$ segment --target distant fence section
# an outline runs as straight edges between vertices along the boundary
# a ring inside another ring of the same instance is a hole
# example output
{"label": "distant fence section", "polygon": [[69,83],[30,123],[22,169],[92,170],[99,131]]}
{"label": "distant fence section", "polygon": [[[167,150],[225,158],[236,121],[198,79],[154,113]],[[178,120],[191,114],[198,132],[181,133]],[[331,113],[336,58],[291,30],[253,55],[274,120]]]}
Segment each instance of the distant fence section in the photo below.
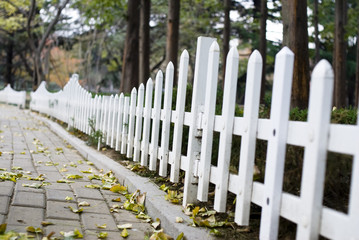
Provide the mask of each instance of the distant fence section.
{"label": "distant fence section", "polygon": [[26,107],[25,106],[26,100],[26,91],[17,91],[12,89],[9,83],[4,89],[0,90],[0,102],[4,102],[4,103],[17,105],[22,108]]}
{"label": "distant fence section", "polygon": [[[165,74],[158,72],[155,81],[149,79],[144,87],[142,83],[138,89],[133,89],[130,96],[126,96],[122,93],[114,96],[94,96],[79,85],[77,75],[73,75],[63,90],[56,93],[48,93],[43,82],[31,96],[31,109],[50,115],[87,134],[91,133],[89,119],[94,119],[95,129],[102,132],[107,145],[154,171],[158,169],[159,176],[167,176],[168,172],[173,183],[179,181],[180,169],[185,172],[183,205],[199,200],[207,202],[210,182],[215,185],[214,209],[219,212],[226,211],[227,197],[229,191],[236,195],[235,222],[240,225],[249,225],[251,202],[262,207],[260,234],[261,239],[277,239],[280,215],[297,225],[297,239],[318,239],[319,235],[332,239],[359,239],[359,126],[330,124],[330,119],[333,88],[333,72],[329,63],[323,59],[314,69],[311,80],[310,99],[307,122],[289,121],[290,99],[291,93],[294,55],[286,46],[276,55],[270,119],[258,119],[260,95],[262,59],[258,51],[253,52],[248,62],[244,110],[243,118],[234,115],[238,73],[239,56],[236,48],[232,48],[228,54],[223,99],[222,115],[216,115],[215,110],[220,50],[214,38],[199,37],[198,42],[193,87],[191,111],[185,112],[186,91],[189,56],[185,49],[181,55],[175,109],[172,109],[172,96],[174,69],[172,63],[168,64]],[[326,164],[328,151],[353,155],[353,164],[349,203],[347,214],[322,205]],[[305,148],[300,196],[282,192],[286,148],[287,144]],[[264,184],[253,180],[256,139],[267,141],[266,167]],[[239,169],[238,174],[232,174],[229,170],[232,140],[233,135],[241,137]],[[217,166],[211,164],[213,137],[215,132],[219,133],[219,148]],[[184,125],[189,127],[187,153],[182,155]]]}

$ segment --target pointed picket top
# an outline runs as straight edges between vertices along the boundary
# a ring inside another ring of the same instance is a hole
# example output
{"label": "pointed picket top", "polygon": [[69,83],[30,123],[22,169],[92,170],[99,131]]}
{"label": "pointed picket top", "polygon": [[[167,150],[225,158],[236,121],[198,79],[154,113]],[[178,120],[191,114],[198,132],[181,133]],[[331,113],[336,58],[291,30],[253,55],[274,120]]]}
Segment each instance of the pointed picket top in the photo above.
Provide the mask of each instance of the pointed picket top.
{"label": "pointed picket top", "polygon": [[251,64],[258,64],[258,63],[262,64],[262,61],[263,63],[262,57],[259,51],[258,50],[254,50],[250,56],[250,57],[248,61],[248,67]]}
{"label": "pointed picket top", "polygon": [[163,74],[161,70],[160,69],[157,73],[156,78],[156,86],[158,82],[163,80]]}
{"label": "pointed picket top", "polygon": [[117,93],[114,98],[116,100],[119,98]]}
{"label": "pointed picket top", "polygon": [[276,58],[278,58],[284,56],[294,56],[294,53],[286,46],[285,46],[276,54]]}
{"label": "pointed picket top", "polygon": [[236,47],[231,47],[231,48],[227,56],[227,64],[229,61],[229,59],[236,58],[234,59],[239,59],[239,55],[238,51]]}
{"label": "pointed picket top", "polygon": [[187,49],[183,50],[180,58],[181,60],[180,61],[183,59],[189,59],[189,54],[187,50],[185,50]]}
{"label": "pointed picket top", "polygon": [[153,84],[153,80],[150,78],[149,78],[146,84],[146,89],[151,88],[152,88]]}
{"label": "pointed picket top", "polygon": [[218,41],[214,41],[211,45],[210,50],[210,52],[219,52],[220,50],[219,46],[217,42]]}
{"label": "pointed picket top", "polygon": [[166,70],[166,72],[172,70],[174,70],[174,66],[171,60],[167,65]]}
{"label": "pointed picket top", "polygon": [[119,98],[121,98],[119,99],[124,98],[124,94],[121,92]]}
{"label": "pointed picket top", "polygon": [[141,83],[139,87],[139,93],[141,90],[145,90],[143,89],[145,88],[143,83]]}
{"label": "pointed picket top", "polygon": [[324,59],[320,61],[315,67],[312,74],[312,80],[316,81],[316,79],[320,79],[323,80],[328,81],[332,80],[334,76],[333,70],[331,64],[326,60]]}
{"label": "pointed picket top", "polygon": [[131,95],[136,94],[137,94],[137,89],[134,87],[131,92]]}

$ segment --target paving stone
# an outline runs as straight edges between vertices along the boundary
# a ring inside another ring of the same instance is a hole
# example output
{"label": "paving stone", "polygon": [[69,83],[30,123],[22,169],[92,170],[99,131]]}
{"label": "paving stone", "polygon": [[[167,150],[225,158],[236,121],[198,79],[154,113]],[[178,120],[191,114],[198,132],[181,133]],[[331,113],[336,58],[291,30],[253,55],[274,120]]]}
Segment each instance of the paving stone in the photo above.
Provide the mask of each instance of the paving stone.
{"label": "paving stone", "polygon": [[38,207],[43,208],[45,207],[45,203],[44,194],[42,193],[26,192],[20,191],[16,191],[12,205],[16,206],[21,206]]}
{"label": "paving stone", "polygon": [[[107,232],[108,234],[106,240],[117,240],[124,239],[126,238],[121,237],[121,233],[120,231],[112,232],[106,230],[108,229],[100,229],[96,230],[86,230],[84,235],[84,239],[89,240],[98,240],[97,234],[100,232]],[[132,240],[144,239],[143,237],[141,238],[131,238],[131,236],[129,236],[128,238],[127,236],[126,240],[128,239]]]}
{"label": "paving stone", "polygon": [[61,190],[63,190],[72,191],[72,190],[69,184],[65,183],[52,183],[49,185],[43,187],[46,189]]}
{"label": "paving stone", "polygon": [[89,203],[91,205],[87,207],[84,207],[84,211],[87,213],[95,213],[110,214],[110,213],[109,209],[105,201],[101,200],[96,200],[83,198],[79,198],[78,201],[79,202],[85,201]]}
{"label": "paving stone", "polygon": [[56,166],[47,166],[45,165],[47,161],[50,161],[48,160],[47,160],[40,165],[38,165],[36,166],[37,170],[37,171],[41,172],[41,173],[45,171],[46,172],[51,172],[50,174],[52,174],[52,172],[57,172],[58,172],[58,168],[57,170]]}
{"label": "paving stone", "polygon": [[0,214],[0,224],[6,223],[5,222],[5,215]]}
{"label": "paving stone", "polygon": [[6,214],[8,213],[8,209],[10,204],[10,197],[6,196],[0,196],[0,214]]}
{"label": "paving stone", "polygon": [[[8,171],[12,170],[11,169],[11,159],[5,160],[7,159],[0,158],[0,168],[3,168],[7,170]],[[0,150],[3,151],[3,149]]]}
{"label": "paving stone", "polygon": [[89,213],[83,212],[81,215],[81,219],[86,230],[98,230],[97,226],[95,225],[101,225],[105,224],[107,225],[106,230],[109,231],[117,231],[118,229],[116,224],[111,214],[101,214]]}
{"label": "paving stone", "polygon": [[36,226],[40,226],[40,225],[43,220],[44,213],[44,209],[42,208],[27,207],[19,206],[10,206],[7,223],[10,225],[21,225],[30,226],[28,225]]}
{"label": "paving stone", "polygon": [[79,214],[77,213],[72,212],[70,208],[68,207],[70,206],[73,208],[77,209],[77,205],[76,203],[64,202],[51,201],[47,201],[47,205],[46,210],[47,208],[46,214],[46,218],[62,219],[79,220]]}
{"label": "paving stone", "polygon": [[98,189],[80,188],[74,188],[75,195],[79,198],[83,198],[94,199],[103,200],[103,198],[99,190]]}
{"label": "paving stone", "polygon": [[63,237],[60,233],[61,231],[65,232],[74,231],[75,228],[82,232],[81,227],[81,225],[79,221],[71,220],[64,220],[50,219],[46,219],[46,221],[48,221],[54,224],[55,225],[49,225],[44,228],[45,234],[46,235],[51,234],[49,233],[54,232],[56,233],[52,236],[55,237],[57,237],[62,239]]}
{"label": "paving stone", "polygon": [[46,189],[46,192],[47,200],[51,200],[67,202],[69,201],[64,198],[69,197],[70,197],[74,200],[71,200],[71,202],[75,202],[75,197],[72,191],[61,190],[51,189]]}
{"label": "paving stone", "polygon": [[0,182],[0,196],[12,196],[14,187],[14,183],[9,181],[4,181],[6,182]]}
{"label": "paving stone", "polygon": [[15,192],[20,191],[30,192],[34,192],[43,193],[44,191],[44,189],[40,188],[36,188],[24,187],[23,184],[29,184],[38,183],[42,183],[39,181],[23,180],[18,180],[15,186]]}
{"label": "paving stone", "polygon": [[57,182],[57,180],[62,179],[62,175],[58,172],[46,171],[39,171],[40,173],[45,174],[45,177],[46,181],[51,182],[49,183]]}

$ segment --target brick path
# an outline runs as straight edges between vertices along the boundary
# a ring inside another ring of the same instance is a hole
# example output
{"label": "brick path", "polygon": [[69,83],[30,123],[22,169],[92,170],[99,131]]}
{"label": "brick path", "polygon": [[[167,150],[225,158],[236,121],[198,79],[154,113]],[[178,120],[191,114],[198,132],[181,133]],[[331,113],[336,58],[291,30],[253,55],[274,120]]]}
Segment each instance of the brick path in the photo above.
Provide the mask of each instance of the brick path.
{"label": "brick path", "polygon": [[[35,119],[26,111],[20,110],[16,107],[0,104],[0,150],[1,154],[0,159],[0,174],[11,171],[18,173],[24,170],[24,174],[35,178],[42,174],[50,184],[39,188],[24,187],[23,184],[41,184],[41,181],[29,180],[23,177],[18,179],[16,183],[9,181],[0,181],[0,223],[7,223],[7,230],[14,230],[18,232],[26,232],[26,226],[41,227],[46,235],[53,231],[55,232],[54,237],[60,237],[60,231],[66,232],[73,231],[76,227],[84,235],[84,239],[97,239],[97,232],[108,232],[108,239],[122,239],[117,225],[129,223],[133,225],[132,229],[128,229],[129,237],[126,239],[143,239],[152,232],[150,224],[141,221],[128,211],[120,209],[118,213],[111,213],[110,209],[115,203],[110,200],[120,196],[123,201],[118,204],[122,205],[125,199],[122,195],[116,194],[107,190],[86,188],[84,185],[101,184],[100,180],[89,180],[87,176],[101,173],[96,167],[87,163],[70,145],[62,140],[42,123]],[[76,179],[74,183],[57,183],[58,179],[66,178],[67,174],[76,174],[84,177],[80,179]],[[78,208],[77,202],[87,201],[91,205],[85,208],[82,213],[73,213],[68,207]],[[42,221],[48,221],[54,224],[44,227],[40,226]],[[92,168],[93,174],[80,172],[88,169]],[[106,224],[106,229],[100,229],[96,226]],[[65,200],[69,196],[73,200]],[[18,166],[23,169],[15,170]]]}

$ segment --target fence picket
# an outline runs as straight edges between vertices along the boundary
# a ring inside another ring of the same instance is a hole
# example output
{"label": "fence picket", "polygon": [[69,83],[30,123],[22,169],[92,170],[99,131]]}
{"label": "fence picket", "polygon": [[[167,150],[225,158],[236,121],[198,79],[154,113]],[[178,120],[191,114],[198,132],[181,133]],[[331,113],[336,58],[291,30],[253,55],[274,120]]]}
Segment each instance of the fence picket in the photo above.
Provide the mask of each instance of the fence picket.
{"label": "fence picket", "polygon": [[152,110],[152,103],[153,83],[151,78],[147,80],[146,89],[145,103],[144,116],[143,138],[141,144],[141,165],[143,166],[147,166],[148,162],[149,143],[150,133],[151,114]]}
{"label": "fence picket", "polygon": [[108,101],[107,119],[106,138],[106,145],[110,145],[111,134],[112,132],[111,127],[112,117],[112,113],[114,96],[112,95],[111,95]]}
{"label": "fence picket", "polygon": [[169,157],[169,162],[171,165],[170,182],[179,182],[179,175],[181,154],[182,140],[183,127],[185,108],[186,89],[187,83],[188,72],[189,56],[187,50],[184,50],[181,55],[180,62],[179,72],[177,94],[175,115],[172,111],[172,118],[174,115],[174,123],[173,142],[172,151],[173,155]]}
{"label": "fence picket", "polygon": [[127,157],[129,158],[133,157],[133,150],[134,134],[135,120],[136,108],[136,104],[137,92],[136,88],[133,88],[131,92],[131,97],[130,101],[131,101],[130,105],[129,118],[129,125],[128,136],[127,153]]}
{"label": "fence picket", "polygon": [[301,203],[302,221],[298,223],[297,232],[297,239],[314,239],[318,237],[320,226],[320,212],[315,210],[322,206],[324,187],[326,160],[328,140],[328,135],[329,131],[332,101],[333,85],[333,72],[330,64],[325,60],[321,60],[314,69],[312,76],[308,113],[308,126],[310,130],[308,138],[309,142],[305,149],[303,163],[303,169],[301,189]]}
{"label": "fence picket", "polygon": [[262,69],[262,58],[259,52],[255,50],[249,59],[247,69],[247,74],[243,117],[244,123],[244,132],[242,136],[241,143],[239,169],[239,174],[238,189],[236,203],[236,207],[235,222],[241,225],[248,225],[249,223],[250,209],[252,192],[253,176],[255,153],[256,139],[258,116],[260,97],[261,81],[262,71],[258,69]]}
{"label": "fence picket", "polygon": [[220,50],[217,42],[213,42],[210,48],[209,58],[208,63],[208,70],[206,90],[204,111],[203,118],[203,140],[201,148],[201,155],[199,165],[199,172],[198,191],[197,195],[197,199],[204,202],[208,200],[208,193],[210,173],[212,154],[213,132],[214,120],[215,114],[216,98],[218,78],[219,58]]}
{"label": "fence picket", "polygon": [[112,112],[113,112],[112,119],[111,139],[110,143],[110,147],[113,148],[114,148],[115,139],[116,139],[115,135],[117,128],[116,119],[117,121],[118,109],[118,103],[119,105],[118,98],[118,94],[116,94],[114,98],[114,102]]}
{"label": "fence picket", "polygon": [[117,122],[116,133],[116,138],[115,151],[119,151],[120,149],[120,145],[122,141],[122,130],[123,120],[124,102],[124,95],[125,94],[121,93],[119,98],[118,111]]}
{"label": "fence picket", "polygon": [[126,150],[128,135],[129,114],[129,105],[130,97],[125,97],[124,100],[124,111],[123,115],[122,132],[121,150],[121,154],[126,154]]}
{"label": "fence picket", "polygon": [[235,103],[237,84],[237,80],[239,60],[239,55],[237,49],[234,47],[232,47],[227,56],[227,63],[225,75],[225,81],[222,110],[223,128],[220,134],[220,138],[218,156],[217,174],[219,174],[217,183],[216,184],[216,192],[214,202],[214,209],[220,212],[225,212],[226,208],[228,185],[229,173],[229,169],[231,153],[231,148],[233,127],[234,117]]}
{"label": "fence picket", "polygon": [[135,129],[134,148],[134,153],[133,160],[136,162],[138,162],[140,158],[141,142],[142,119],[143,118],[144,90],[144,86],[142,83],[139,87],[137,104],[136,113],[136,124]]}
{"label": "fence picket", "polygon": [[162,122],[161,145],[161,156],[159,170],[159,175],[165,177],[167,176],[167,169],[168,161],[170,134],[171,111],[172,101],[173,77],[174,79],[174,67],[172,63],[173,62],[169,62],[166,69],[165,87],[164,96],[164,105],[163,109],[164,113],[164,118]]}
{"label": "fence picket", "polygon": [[291,91],[294,59],[294,55],[286,46],[276,55],[275,64],[272,99],[270,118],[272,129],[272,135],[268,141],[267,150],[267,156],[265,172],[265,188],[262,209],[260,233],[260,239],[277,239],[278,233],[279,219],[282,189],[287,134],[289,113]]}
{"label": "fence picket", "polygon": [[159,127],[160,125],[161,108],[162,92],[163,79],[163,75],[161,70],[159,70],[156,76],[154,101],[152,113],[152,131],[151,136],[150,151],[150,155],[149,170],[154,171],[156,170],[158,150]]}

